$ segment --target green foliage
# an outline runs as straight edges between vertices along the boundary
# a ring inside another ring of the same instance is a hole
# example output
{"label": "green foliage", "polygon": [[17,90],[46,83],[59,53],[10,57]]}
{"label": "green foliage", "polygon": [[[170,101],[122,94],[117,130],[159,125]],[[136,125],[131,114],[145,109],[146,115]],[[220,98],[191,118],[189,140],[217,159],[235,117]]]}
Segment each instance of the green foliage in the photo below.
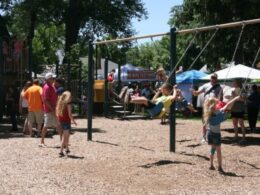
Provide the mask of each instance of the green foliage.
{"label": "green foliage", "polygon": [[62,35],[64,30],[64,26],[57,27],[57,26],[53,24],[48,26],[43,25],[39,25],[36,32],[35,31],[35,36],[33,40],[33,66],[35,70],[35,71],[39,70],[37,65],[50,64],[56,64],[58,60],[56,53],[58,49],[62,48],[64,40],[64,38]]}
{"label": "green foliage", "polygon": [[[44,35],[42,41],[42,37],[37,36],[37,32],[43,35],[43,29],[48,29],[49,26],[56,25],[60,31],[55,39],[59,41],[59,49],[65,50],[70,56],[65,57],[65,59],[75,60],[75,56],[86,55],[87,48],[86,45],[87,41],[96,37],[102,37],[110,34],[114,37],[123,36],[129,36],[133,34],[133,30],[131,24],[131,19],[134,18],[140,19],[145,18],[147,13],[141,0],[133,0],[129,1],[125,0],[111,0],[107,1],[101,0],[38,0],[4,0],[0,2],[0,9],[5,11],[5,16],[9,29],[12,34],[22,38],[33,37],[36,31],[36,40],[33,40],[34,51],[33,62],[36,70],[36,65],[47,63],[56,63],[55,48],[56,44],[52,46],[53,42],[47,43],[46,41],[48,38]],[[111,55],[115,57],[120,56],[125,49],[123,47],[117,49]],[[78,52],[74,53],[74,45],[78,43]],[[123,62],[122,56],[118,61]],[[76,61],[70,63],[76,63]]]}
{"label": "green foliage", "polygon": [[[222,0],[184,0],[183,6],[173,7],[171,12],[172,16],[169,22],[170,26],[175,26],[179,29],[185,29],[232,22],[258,18],[259,14],[260,1],[254,0],[242,0],[238,1]],[[212,42],[202,55],[200,59],[196,64],[198,68],[205,64],[209,64],[213,70],[218,63],[228,63],[232,58],[238,38],[240,30],[240,28],[234,28],[232,29],[221,29],[213,40]],[[251,25],[246,26],[237,54],[235,58],[236,63],[242,63],[251,65],[256,51],[260,44],[260,31],[259,24]],[[206,43],[213,32],[204,32],[199,34],[196,40],[196,43],[190,51],[193,54],[198,53],[198,49],[201,49]],[[179,51],[178,57],[185,48],[183,46],[188,44],[190,39],[185,36],[178,36],[177,40],[178,42],[177,47]],[[195,59],[191,55],[191,60]]]}
{"label": "green foliage", "polygon": [[134,64],[138,66],[144,67],[148,69],[156,69],[159,67],[163,67],[167,69],[169,69],[170,64],[169,39],[168,37],[164,37],[161,41],[154,41],[150,43],[141,44],[140,46],[131,48],[127,53],[127,62],[130,63]]}

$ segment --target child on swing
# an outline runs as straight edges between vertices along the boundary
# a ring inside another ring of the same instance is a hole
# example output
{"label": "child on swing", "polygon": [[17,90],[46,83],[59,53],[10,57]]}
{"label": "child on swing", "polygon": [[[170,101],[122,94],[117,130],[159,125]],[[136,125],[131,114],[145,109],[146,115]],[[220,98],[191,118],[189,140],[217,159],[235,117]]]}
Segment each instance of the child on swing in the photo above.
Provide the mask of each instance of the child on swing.
{"label": "child on swing", "polygon": [[224,172],[222,166],[221,142],[220,124],[225,120],[226,120],[226,112],[228,107],[233,105],[234,102],[241,99],[241,97],[237,96],[230,101],[223,107],[218,110],[216,108],[217,103],[217,99],[213,97],[209,97],[204,103],[203,117],[204,121],[204,128],[207,129],[207,136],[208,144],[211,145],[210,158],[210,170],[215,170],[214,163],[213,164],[214,156],[214,155],[217,150],[218,167],[218,171],[220,172]]}
{"label": "child on swing", "polygon": [[64,91],[60,96],[58,100],[56,110],[56,114],[58,118],[60,123],[63,130],[62,140],[60,154],[59,152],[60,157],[63,157],[64,155],[63,150],[66,149],[66,154],[70,153],[69,147],[69,139],[71,128],[71,122],[77,125],[72,115],[72,108],[71,103],[72,97],[70,92],[68,91]]}
{"label": "child on swing", "polygon": [[[172,85],[171,85],[167,83],[163,84],[161,88],[157,91],[152,100],[150,100],[143,96],[139,97],[131,96],[131,103],[144,105],[151,116],[152,117],[157,117],[161,118],[169,109],[172,103],[173,103],[177,96],[177,86],[172,87]],[[171,91],[173,91],[173,93],[171,96]],[[159,97],[160,94],[162,94],[163,95]]]}
{"label": "child on swing", "polygon": [[176,108],[177,110],[181,110],[182,111],[186,109],[187,108],[193,113],[199,112],[193,107],[193,105],[191,103],[186,100],[182,94],[183,93],[179,90],[180,91],[177,91]]}

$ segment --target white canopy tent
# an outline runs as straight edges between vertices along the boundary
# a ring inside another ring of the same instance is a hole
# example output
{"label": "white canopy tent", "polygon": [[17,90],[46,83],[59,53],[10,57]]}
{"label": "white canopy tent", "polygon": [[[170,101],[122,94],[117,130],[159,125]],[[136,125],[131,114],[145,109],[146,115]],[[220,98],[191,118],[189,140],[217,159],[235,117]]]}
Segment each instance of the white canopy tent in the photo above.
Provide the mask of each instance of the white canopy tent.
{"label": "white canopy tent", "polygon": [[[219,71],[215,72],[218,76],[219,81],[220,80],[237,79],[239,78],[244,79],[259,79],[260,77],[260,70],[255,69],[241,64],[237,64],[239,65],[232,65],[229,67]],[[202,80],[210,80],[211,75],[206,75],[208,76],[202,77]]]}

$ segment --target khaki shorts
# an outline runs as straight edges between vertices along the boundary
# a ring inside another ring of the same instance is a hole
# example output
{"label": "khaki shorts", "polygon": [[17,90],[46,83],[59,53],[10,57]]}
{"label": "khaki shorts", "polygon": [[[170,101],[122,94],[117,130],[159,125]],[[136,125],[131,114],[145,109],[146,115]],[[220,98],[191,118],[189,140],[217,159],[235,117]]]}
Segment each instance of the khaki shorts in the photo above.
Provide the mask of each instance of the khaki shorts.
{"label": "khaki shorts", "polygon": [[41,111],[37,111],[39,112],[29,112],[28,115],[28,119],[31,124],[37,123],[38,124],[42,124],[43,122],[44,117],[43,116],[43,112]]}
{"label": "khaki shorts", "polygon": [[44,113],[44,127],[57,127],[59,123],[58,122],[56,115],[52,112],[48,113]]}

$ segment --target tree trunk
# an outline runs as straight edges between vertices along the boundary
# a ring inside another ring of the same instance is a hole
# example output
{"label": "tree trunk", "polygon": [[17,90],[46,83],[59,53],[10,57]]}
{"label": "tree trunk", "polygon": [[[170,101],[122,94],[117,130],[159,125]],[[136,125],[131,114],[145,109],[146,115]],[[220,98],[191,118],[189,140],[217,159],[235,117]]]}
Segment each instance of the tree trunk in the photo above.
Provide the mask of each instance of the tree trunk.
{"label": "tree trunk", "polygon": [[6,26],[4,19],[0,13],[0,36],[3,37],[10,38],[10,35]]}
{"label": "tree trunk", "polygon": [[65,31],[65,52],[69,52],[70,51],[70,47],[77,42],[78,35],[80,27],[81,15],[81,0],[70,0],[69,6],[66,12],[65,19],[65,26],[66,30]]}
{"label": "tree trunk", "polygon": [[[31,10],[30,21],[30,26],[29,33],[27,38],[29,49],[28,64],[29,74],[29,78],[31,78],[32,74],[32,68],[33,70],[32,66],[33,67],[32,58],[33,57],[32,54],[33,53],[32,50],[33,49],[32,46],[32,41],[34,37],[35,25],[37,16],[35,11],[33,10]],[[36,67],[34,67],[34,69],[36,69]],[[35,73],[36,71],[34,70],[34,71]],[[36,74],[35,75],[36,77]]]}

